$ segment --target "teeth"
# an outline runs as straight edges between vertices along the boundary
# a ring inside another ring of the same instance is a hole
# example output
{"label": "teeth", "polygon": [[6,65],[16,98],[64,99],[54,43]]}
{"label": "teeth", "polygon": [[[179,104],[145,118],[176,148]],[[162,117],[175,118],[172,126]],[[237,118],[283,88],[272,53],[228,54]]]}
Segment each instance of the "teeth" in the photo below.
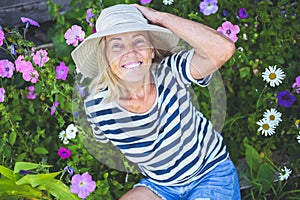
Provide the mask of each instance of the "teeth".
{"label": "teeth", "polygon": [[135,63],[129,64],[128,65],[124,65],[124,68],[129,69],[135,68],[139,66],[141,63],[139,62]]}

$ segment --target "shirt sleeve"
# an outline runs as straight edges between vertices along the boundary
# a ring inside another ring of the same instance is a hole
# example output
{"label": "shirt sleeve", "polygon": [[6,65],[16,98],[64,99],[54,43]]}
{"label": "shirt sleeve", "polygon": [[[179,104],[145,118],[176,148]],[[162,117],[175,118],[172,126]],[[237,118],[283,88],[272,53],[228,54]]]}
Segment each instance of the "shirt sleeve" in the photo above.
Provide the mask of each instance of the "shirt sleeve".
{"label": "shirt sleeve", "polygon": [[191,83],[194,83],[202,87],[204,87],[208,86],[212,76],[212,74],[209,75],[201,79],[197,80],[192,77],[191,72],[191,61],[194,54],[194,49],[190,49],[192,50],[185,51],[181,51],[172,55],[167,59],[170,59],[166,62],[171,66],[173,72],[177,77],[179,79],[186,85],[191,85]]}
{"label": "shirt sleeve", "polygon": [[108,140],[106,137],[97,125],[93,123],[90,123],[92,131],[96,141],[98,142],[105,143],[109,142],[109,138]]}
{"label": "shirt sleeve", "polygon": [[90,99],[88,102],[87,99],[84,103],[85,110],[86,116],[88,118],[86,118],[89,123],[91,127],[92,132],[94,136],[94,139],[98,142],[105,143],[109,142],[109,139],[104,135],[99,126],[95,123],[94,124],[93,118],[89,112],[89,109],[86,108],[92,106],[91,104],[95,104],[95,102],[98,102],[94,99]]}

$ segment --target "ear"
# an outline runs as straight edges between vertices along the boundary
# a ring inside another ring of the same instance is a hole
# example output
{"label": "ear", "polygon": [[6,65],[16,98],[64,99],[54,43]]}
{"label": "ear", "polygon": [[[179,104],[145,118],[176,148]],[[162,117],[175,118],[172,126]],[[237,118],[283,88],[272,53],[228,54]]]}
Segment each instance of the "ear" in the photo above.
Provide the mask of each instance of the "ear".
{"label": "ear", "polygon": [[155,56],[155,52],[154,48],[151,48],[152,54],[151,52],[152,60]]}

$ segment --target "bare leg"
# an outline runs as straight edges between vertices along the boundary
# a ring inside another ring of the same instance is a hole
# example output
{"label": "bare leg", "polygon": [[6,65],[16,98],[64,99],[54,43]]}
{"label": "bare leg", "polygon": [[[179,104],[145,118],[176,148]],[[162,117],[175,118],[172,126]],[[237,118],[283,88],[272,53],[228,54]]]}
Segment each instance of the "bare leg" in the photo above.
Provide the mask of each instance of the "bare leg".
{"label": "bare leg", "polygon": [[132,189],[123,195],[120,199],[121,200],[163,200],[158,196],[154,193],[154,192],[149,189],[145,187],[140,186],[133,189]]}

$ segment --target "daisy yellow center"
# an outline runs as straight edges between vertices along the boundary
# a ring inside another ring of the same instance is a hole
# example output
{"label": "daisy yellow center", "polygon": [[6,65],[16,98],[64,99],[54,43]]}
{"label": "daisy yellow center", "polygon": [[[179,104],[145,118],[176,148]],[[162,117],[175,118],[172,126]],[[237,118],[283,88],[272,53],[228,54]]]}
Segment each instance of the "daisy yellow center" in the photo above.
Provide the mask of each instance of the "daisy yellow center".
{"label": "daisy yellow center", "polygon": [[275,116],[274,115],[270,115],[270,117],[269,117],[271,121],[274,121],[275,120]]}
{"label": "daisy yellow center", "polygon": [[269,124],[263,124],[262,127],[264,130],[268,130],[269,128]]}
{"label": "daisy yellow center", "polygon": [[272,80],[276,79],[276,74],[275,73],[271,73],[269,76],[270,79]]}

